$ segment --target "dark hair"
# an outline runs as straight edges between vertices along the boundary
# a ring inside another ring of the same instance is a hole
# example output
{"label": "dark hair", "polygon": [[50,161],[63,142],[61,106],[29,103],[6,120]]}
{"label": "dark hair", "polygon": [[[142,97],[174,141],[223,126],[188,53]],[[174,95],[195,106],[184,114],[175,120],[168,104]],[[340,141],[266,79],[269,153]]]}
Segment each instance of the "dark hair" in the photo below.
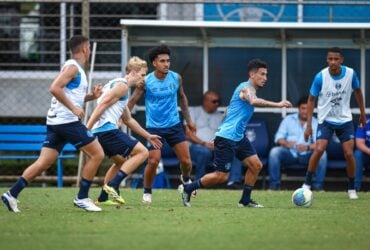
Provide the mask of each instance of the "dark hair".
{"label": "dark hair", "polygon": [[299,107],[303,104],[307,104],[308,100],[308,96],[302,96],[299,100],[297,104],[298,108]]}
{"label": "dark hair", "polygon": [[248,71],[248,73],[254,70],[258,70],[260,68],[266,68],[267,70],[267,63],[259,59],[254,59],[250,60],[247,67]]}
{"label": "dark hair", "polygon": [[162,54],[166,54],[170,56],[171,52],[168,46],[164,44],[151,48],[148,54],[149,60],[151,62],[153,62],[155,60],[158,55]]}
{"label": "dark hair", "polygon": [[338,47],[332,47],[328,49],[328,53],[331,52],[335,53],[339,53],[340,55],[344,55],[342,54],[342,50]]}
{"label": "dark hair", "polygon": [[69,41],[69,47],[72,53],[76,53],[79,52],[80,48],[80,45],[90,40],[87,37],[79,35],[74,35],[76,36],[71,37]]}

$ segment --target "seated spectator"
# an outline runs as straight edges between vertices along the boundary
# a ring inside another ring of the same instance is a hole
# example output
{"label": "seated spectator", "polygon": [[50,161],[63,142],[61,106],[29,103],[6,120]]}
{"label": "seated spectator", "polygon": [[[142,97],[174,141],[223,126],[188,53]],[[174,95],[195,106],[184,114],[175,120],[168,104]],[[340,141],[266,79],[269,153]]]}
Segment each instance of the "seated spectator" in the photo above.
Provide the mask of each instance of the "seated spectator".
{"label": "seated spectator", "polygon": [[[195,179],[200,179],[207,171],[207,167],[210,166],[213,155],[213,141],[216,132],[223,119],[224,115],[217,110],[220,104],[220,96],[214,91],[208,91],[203,95],[202,106],[193,107],[189,107],[190,116],[197,129],[196,133],[193,133],[187,126],[185,130],[187,138],[190,143],[190,150],[191,158],[195,166]],[[237,175],[241,170],[241,163],[235,159],[232,168],[232,169],[237,168],[236,174],[231,174],[230,177],[229,184],[231,185],[240,181],[242,177]]]}
{"label": "seated spectator", "polygon": [[[297,164],[302,165],[307,165],[314,149],[315,145],[317,125],[318,125],[317,120],[313,117],[312,121],[313,137],[309,142],[305,142],[304,137],[304,132],[306,127],[307,115],[307,104],[308,96],[303,96],[298,103],[298,113],[290,114],[283,119],[275,136],[275,142],[280,146],[273,147],[269,154],[268,166],[269,172],[269,190],[280,190],[280,171],[282,166],[288,166]],[[319,161],[319,165],[316,171],[315,181],[313,185],[313,189],[318,190],[322,190],[326,172],[327,158],[326,151]]]}
{"label": "seated spectator", "polygon": [[362,127],[360,126],[357,128],[355,142],[356,140],[356,149],[354,153],[356,164],[355,186],[356,191],[361,189],[361,185],[363,173],[364,166],[368,165],[370,162],[370,117],[367,117],[366,127]]}

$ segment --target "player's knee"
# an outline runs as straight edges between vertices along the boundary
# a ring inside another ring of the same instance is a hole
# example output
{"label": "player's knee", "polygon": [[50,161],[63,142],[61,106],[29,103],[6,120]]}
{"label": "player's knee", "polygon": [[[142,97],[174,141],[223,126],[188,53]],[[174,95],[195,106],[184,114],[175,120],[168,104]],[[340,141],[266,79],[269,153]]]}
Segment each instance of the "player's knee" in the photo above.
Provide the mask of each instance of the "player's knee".
{"label": "player's knee", "polygon": [[185,158],[187,159],[181,159],[180,163],[182,166],[191,167],[192,166],[192,162],[190,158]]}
{"label": "player's knee", "polygon": [[225,172],[217,171],[214,173],[216,174],[217,182],[219,183],[223,183],[227,182],[228,178],[228,176],[229,174]]}
{"label": "player's knee", "polygon": [[160,160],[156,158],[149,158],[148,161],[148,166],[152,168],[156,168],[159,164],[159,162]]}
{"label": "player's knee", "polygon": [[345,159],[350,159],[354,157],[353,151],[351,150],[346,150],[343,152],[344,154]]}

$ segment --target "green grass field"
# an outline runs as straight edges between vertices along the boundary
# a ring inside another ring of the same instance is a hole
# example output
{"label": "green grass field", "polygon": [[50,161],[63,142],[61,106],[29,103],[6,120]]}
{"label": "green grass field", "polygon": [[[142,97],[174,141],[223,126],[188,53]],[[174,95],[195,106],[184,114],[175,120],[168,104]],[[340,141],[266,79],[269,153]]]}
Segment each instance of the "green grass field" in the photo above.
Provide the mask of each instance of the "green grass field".
{"label": "green grass field", "polygon": [[[0,216],[0,249],[141,249],[224,249],[370,249],[370,193],[360,193],[360,199],[353,201],[348,200],[345,192],[326,192],[314,193],[315,200],[311,208],[295,208],[290,202],[292,191],[269,192],[265,191],[254,191],[253,198],[267,207],[259,209],[235,207],[242,191],[216,190],[201,190],[193,201],[191,209],[183,207],[178,192],[174,190],[154,190],[154,204],[148,207],[141,204],[141,190],[123,189],[123,196],[126,200],[126,204],[120,208],[112,207],[105,207],[102,213],[89,213],[74,207],[71,202],[78,190],[74,188],[28,188],[21,193],[19,207],[23,213],[17,214],[8,212],[5,206],[1,203]],[[100,189],[91,189],[90,197],[96,197]],[[0,188],[1,193],[7,190]]]}

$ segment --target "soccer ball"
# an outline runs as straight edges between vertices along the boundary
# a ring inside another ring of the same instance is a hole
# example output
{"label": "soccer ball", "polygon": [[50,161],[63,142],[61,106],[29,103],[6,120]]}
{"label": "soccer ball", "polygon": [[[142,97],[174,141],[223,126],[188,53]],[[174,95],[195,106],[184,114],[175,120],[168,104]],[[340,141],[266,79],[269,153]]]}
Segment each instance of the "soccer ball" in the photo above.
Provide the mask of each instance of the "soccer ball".
{"label": "soccer ball", "polygon": [[313,202],[313,195],[311,190],[304,188],[300,188],[296,190],[295,190],[292,196],[292,203],[298,207],[303,207],[307,208],[311,206]]}

